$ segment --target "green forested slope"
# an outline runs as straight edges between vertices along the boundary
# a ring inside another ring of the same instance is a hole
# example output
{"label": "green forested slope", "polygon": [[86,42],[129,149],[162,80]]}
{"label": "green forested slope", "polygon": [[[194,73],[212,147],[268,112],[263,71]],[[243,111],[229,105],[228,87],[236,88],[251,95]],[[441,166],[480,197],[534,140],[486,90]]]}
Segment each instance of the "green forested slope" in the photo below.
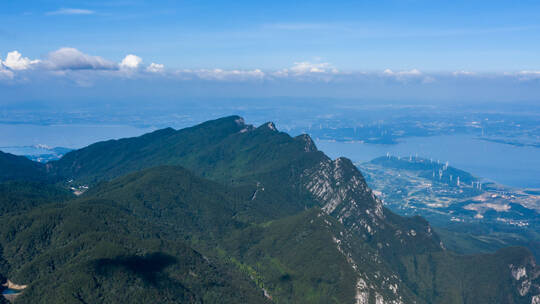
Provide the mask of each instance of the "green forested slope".
{"label": "green forested slope", "polygon": [[46,166],[40,163],[32,161],[27,158],[23,156],[18,156],[0,151],[0,182],[18,180],[29,181],[44,181],[48,179],[46,170]]}
{"label": "green forested slope", "polygon": [[0,215],[9,212],[25,212],[30,209],[41,204],[64,201],[74,197],[74,195],[68,190],[60,186],[44,182],[22,181],[12,181],[8,182],[0,183]]}
{"label": "green forested slope", "polygon": [[[6,215],[1,219],[4,228],[1,234],[2,256],[6,262],[2,274],[21,285],[29,283],[31,287],[24,291],[16,302],[39,303],[95,303],[99,302],[112,303],[122,302],[139,303],[157,302],[164,303],[195,303],[210,302],[218,303],[251,302],[265,302],[262,291],[243,274],[237,270],[216,260],[209,260],[182,241],[182,235],[173,238],[168,237],[172,231],[163,231],[163,227],[153,225],[151,219],[139,219],[126,206],[111,200],[91,198],[82,198],[62,204],[42,205],[26,214]],[[177,223],[184,222],[179,218]]]}
{"label": "green forested slope", "polygon": [[89,183],[91,189],[80,197],[65,201],[50,196],[51,204],[30,204],[30,210],[22,213],[6,212],[1,217],[1,274],[17,283],[30,285],[16,301],[33,303],[46,302],[147,302],[154,298],[158,302],[257,303],[268,301],[283,303],[530,303],[534,296],[540,293],[539,270],[529,252],[521,247],[502,250],[492,255],[458,255],[448,251],[426,221],[420,217],[404,218],[389,211],[367,186],[362,175],[349,160],[342,158],[332,160],[319,151],[308,136],[291,137],[276,130],[272,123],[257,128],[247,125],[237,115],[209,122],[183,130],[164,129],[140,137],[100,143],[69,153],[59,161],[49,165],[49,179],[74,179],[76,183]]}

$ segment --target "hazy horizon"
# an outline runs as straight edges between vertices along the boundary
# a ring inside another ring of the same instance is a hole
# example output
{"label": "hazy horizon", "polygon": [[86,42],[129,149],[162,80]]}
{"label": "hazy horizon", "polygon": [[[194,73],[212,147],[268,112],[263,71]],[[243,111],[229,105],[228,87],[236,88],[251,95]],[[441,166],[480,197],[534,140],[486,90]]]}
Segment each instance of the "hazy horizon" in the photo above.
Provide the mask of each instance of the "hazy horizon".
{"label": "hazy horizon", "polygon": [[152,103],[158,100],[172,102],[188,98],[275,98],[285,96],[293,98],[347,98],[399,102],[405,100],[427,103],[497,102],[538,104],[540,93],[540,38],[540,4],[533,1],[522,1],[508,5],[503,1],[455,1],[450,4],[427,1],[383,1],[375,3],[344,1],[328,3],[324,1],[275,2],[271,5],[243,1],[232,3],[223,1],[193,2],[99,1],[77,3],[58,1],[7,1],[0,12],[3,23],[0,27],[0,105],[24,108],[27,102],[83,104],[93,102],[97,105],[118,102]]}

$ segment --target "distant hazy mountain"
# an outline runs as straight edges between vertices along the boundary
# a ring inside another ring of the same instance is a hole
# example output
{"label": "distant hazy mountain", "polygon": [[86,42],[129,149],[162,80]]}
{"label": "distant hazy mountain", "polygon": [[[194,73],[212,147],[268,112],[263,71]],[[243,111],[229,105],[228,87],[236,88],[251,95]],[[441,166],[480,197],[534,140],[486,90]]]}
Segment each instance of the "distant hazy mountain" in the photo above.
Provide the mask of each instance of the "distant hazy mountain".
{"label": "distant hazy mountain", "polygon": [[45,163],[52,160],[57,160],[61,158],[64,154],[72,150],[72,149],[61,147],[50,147],[46,145],[40,144],[35,145],[25,146],[14,146],[0,147],[3,152],[9,153],[17,155],[21,155],[25,156],[31,160],[42,163]]}
{"label": "distant hazy mountain", "polygon": [[475,303],[535,303],[540,300],[540,271],[528,249],[516,247],[503,249],[494,254],[462,256],[447,250],[428,222],[419,217],[401,217],[387,209],[368,186],[359,170],[346,158],[330,159],[318,150],[308,136],[293,137],[278,131],[271,122],[255,127],[245,124],[242,118],[234,116],[207,122],[184,130],[164,129],[138,137],[97,143],[66,154],[62,159],[49,163],[46,169],[48,178],[61,181],[55,186],[88,185],[90,189],[75,199],[52,199],[50,204],[38,204],[24,212],[5,212],[0,218],[2,224],[0,274],[18,284],[29,284],[16,301],[23,303],[96,303],[100,302],[157,303]]}

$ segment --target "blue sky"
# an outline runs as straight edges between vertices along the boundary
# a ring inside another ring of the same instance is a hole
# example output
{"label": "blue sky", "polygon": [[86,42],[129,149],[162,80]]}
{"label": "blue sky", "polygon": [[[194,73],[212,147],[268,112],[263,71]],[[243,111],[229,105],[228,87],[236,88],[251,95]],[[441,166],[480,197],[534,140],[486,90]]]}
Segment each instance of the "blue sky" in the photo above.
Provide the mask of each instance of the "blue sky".
{"label": "blue sky", "polygon": [[[253,88],[247,81],[273,82],[264,86],[282,90],[283,95],[309,94],[305,81],[330,83],[337,82],[353,96],[362,96],[362,92],[353,92],[354,88],[376,82],[378,88],[399,84],[402,91],[428,92],[438,98],[452,89],[475,90],[464,86],[474,74],[477,87],[503,86],[521,92],[517,97],[532,100],[539,91],[540,67],[540,1],[270,1],[59,1],[55,0],[29,1],[3,1],[0,14],[0,88],[6,97],[16,91],[25,92],[24,87],[40,90],[35,81],[57,87],[90,87],[99,85],[99,79],[111,77],[120,95],[123,85],[152,81],[162,77],[168,82],[194,81],[229,82],[223,87],[230,88],[231,82],[239,83],[237,91]],[[181,96],[182,92],[174,92],[174,83],[166,94]],[[228,95],[243,95],[227,88]],[[332,88],[323,94],[332,95]],[[465,81],[454,77],[468,77]],[[471,98],[483,92],[477,91]]]}
{"label": "blue sky", "polygon": [[129,53],[176,68],[257,68],[272,69],[283,68],[299,61],[321,61],[330,62],[342,70],[373,70],[396,69],[498,71],[509,71],[540,68],[540,2],[536,1],[273,1],[8,1],[3,2],[0,12],[0,51],[4,56],[8,51],[17,50],[26,56],[37,58],[61,47],[73,47],[87,53],[118,60]]}

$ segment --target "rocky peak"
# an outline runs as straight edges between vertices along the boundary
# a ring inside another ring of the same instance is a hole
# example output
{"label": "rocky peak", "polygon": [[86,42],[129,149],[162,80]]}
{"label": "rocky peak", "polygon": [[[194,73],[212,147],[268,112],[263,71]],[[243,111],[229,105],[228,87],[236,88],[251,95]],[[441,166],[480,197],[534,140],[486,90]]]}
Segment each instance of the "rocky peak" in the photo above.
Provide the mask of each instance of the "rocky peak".
{"label": "rocky peak", "polygon": [[314,152],[318,151],[318,150],[315,144],[309,135],[305,134],[303,134],[296,137],[295,136],[295,140],[302,142],[304,147],[304,152]]}
{"label": "rocky peak", "polygon": [[272,122],[267,122],[258,127],[258,129],[261,129],[273,131],[277,131],[277,128],[276,128],[274,123]]}
{"label": "rocky peak", "polygon": [[302,178],[304,187],[319,203],[324,212],[334,217],[345,226],[348,231],[356,234],[372,243],[379,253],[383,255],[390,254],[396,250],[402,253],[413,253],[422,248],[436,251],[442,250],[441,243],[438,237],[432,230],[428,222],[421,218],[402,218],[385,209],[382,202],[368,186],[362,174],[348,158],[338,158],[334,160],[325,158],[316,166],[304,171]]}
{"label": "rocky peak", "polygon": [[235,123],[236,123],[240,126],[244,126],[245,125],[245,121],[244,118],[237,116],[233,117],[236,119],[234,119]]}

